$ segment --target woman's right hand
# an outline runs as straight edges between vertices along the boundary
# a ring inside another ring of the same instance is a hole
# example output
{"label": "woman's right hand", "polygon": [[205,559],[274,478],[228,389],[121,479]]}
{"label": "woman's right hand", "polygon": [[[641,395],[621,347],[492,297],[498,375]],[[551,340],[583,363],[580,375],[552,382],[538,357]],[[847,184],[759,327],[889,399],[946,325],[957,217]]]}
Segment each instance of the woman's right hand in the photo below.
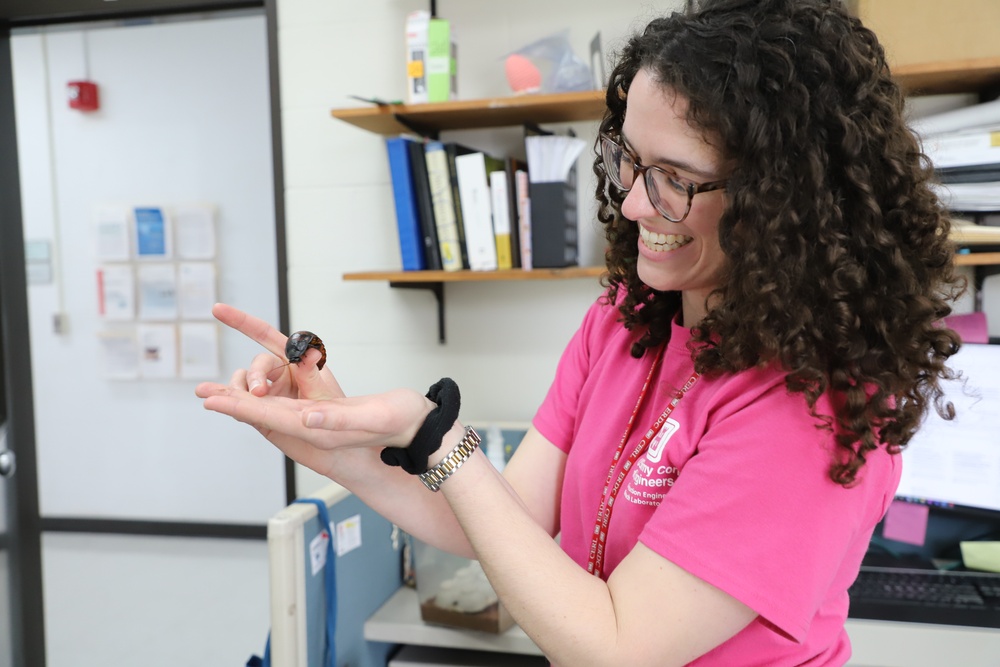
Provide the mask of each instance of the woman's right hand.
{"label": "woman's right hand", "polygon": [[288,338],[266,322],[229,305],[220,303],[213,307],[212,313],[220,322],[254,340],[270,353],[257,354],[246,371],[246,388],[252,395],[260,397],[268,395],[319,400],[326,398],[344,397],[345,394],[328,366],[322,371],[317,369],[316,365],[321,355],[317,350],[309,349],[298,364],[291,364],[285,357],[285,348]]}
{"label": "woman's right hand", "polygon": [[299,363],[289,364],[284,358],[286,337],[267,323],[231,306],[217,304],[212,311],[219,321],[253,339],[271,353],[256,356],[248,369],[237,369],[227,385],[207,381],[197,386],[195,394],[204,400],[204,407],[251,425],[288,456],[321,474],[333,477],[337,450],[407,445],[433,406],[427,398],[413,390],[399,389],[369,396],[347,397],[327,365],[322,371],[316,368],[321,355],[318,350],[309,349]]}

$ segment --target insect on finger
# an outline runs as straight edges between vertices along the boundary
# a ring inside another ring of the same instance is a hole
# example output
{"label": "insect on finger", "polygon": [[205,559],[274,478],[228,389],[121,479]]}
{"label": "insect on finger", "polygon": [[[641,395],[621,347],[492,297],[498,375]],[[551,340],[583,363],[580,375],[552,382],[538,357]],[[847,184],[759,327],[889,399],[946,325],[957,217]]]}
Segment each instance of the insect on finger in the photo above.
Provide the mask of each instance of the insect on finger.
{"label": "insect on finger", "polygon": [[311,348],[318,350],[321,354],[321,358],[317,364],[317,370],[322,370],[327,358],[325,347],[321,339],[310,331],[299,331],[290,335],[285,346],[285,355],[290,363],[299,363],[308,349]]}

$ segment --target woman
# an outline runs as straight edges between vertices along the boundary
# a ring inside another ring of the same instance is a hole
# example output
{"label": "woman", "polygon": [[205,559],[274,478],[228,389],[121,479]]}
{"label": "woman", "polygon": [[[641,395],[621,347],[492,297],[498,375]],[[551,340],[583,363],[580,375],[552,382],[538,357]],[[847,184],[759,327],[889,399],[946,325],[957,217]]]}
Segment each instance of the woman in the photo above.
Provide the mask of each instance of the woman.
{"label": "woman", "polygon": [[289,456],[344,485],[403,529],[440,548],[479,558],[496,591],[517,622],[554,663],[564,665],[841,665],[851,654],[845,631],[848,593],[873,530],[891,500],[900,476],[899,454],[931,403],[959,339],[939,323],[962,286],[952,269],[947,217],[927,186],[930,173],[902,116],[902,100],[874,35],[845,13],[839,0],[717,0],[689,13],[656,20],[626,45],[610,81],[595,163],[601,219],[607,230],[608,291],[590,310],[564,353],[548,395],[501,477],[457,419],[457,390],[444,380],[425,396],[408,389],[367,397],[345,397],[329,370],[318,372],[313,350],[298,365],[282,366],[285,337],[265,323],[225,305],[214,314],[269,349],[225,386],[207,383],[196,389],[207,407],[253,425]]}

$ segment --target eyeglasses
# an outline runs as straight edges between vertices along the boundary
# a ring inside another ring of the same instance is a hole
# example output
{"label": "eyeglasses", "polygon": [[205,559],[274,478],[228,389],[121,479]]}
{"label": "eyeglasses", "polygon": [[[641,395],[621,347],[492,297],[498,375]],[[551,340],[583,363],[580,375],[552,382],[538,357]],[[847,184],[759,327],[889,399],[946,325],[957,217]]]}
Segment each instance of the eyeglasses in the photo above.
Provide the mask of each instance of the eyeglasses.
{"label": "eyeglasses", "polygon": [[623,192],[631,191],[638,174],[643,176],[649,200],[660,214],[670,222],[682,222],[690,212],[693,195],[720,189],[728,182],[724,180],[702,183],[695,183],[681,177],[674,171],[666,167],[641,165],[637,157],[620,143],[605,134],[600,133],[601,147],[604,169],[614,185]]}

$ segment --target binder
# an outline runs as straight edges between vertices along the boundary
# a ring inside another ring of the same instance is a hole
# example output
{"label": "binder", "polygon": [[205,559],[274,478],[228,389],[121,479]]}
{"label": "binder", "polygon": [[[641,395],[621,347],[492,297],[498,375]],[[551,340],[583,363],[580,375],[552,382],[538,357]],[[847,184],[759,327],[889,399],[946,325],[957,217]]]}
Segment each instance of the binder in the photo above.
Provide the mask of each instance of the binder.
{"label": "binder", "polygon": [[389,163],[403,271],[423,270],[426,268],[423,233],[415,194],[408,145],[413,140],[401,136],[386,138],[386,145]]}
{"label": "binder", "polygon": [[447,155],[444,144],[438,141],[431,141],[425,145],[425,160],[433,208],[442,268],[448,271],[455,271],[465,268],[462,258],[460,237]]}
{"label": "binder", "polygon": [[465,234],[469,265],[471,270],[496,270],[498,266],[495,233],[493,228],[491,195],[488,177],[491,166],[495,171],[498,161],[494,158],[489,158],[482,152],[456,156],[456,173],[458,178],[461,204],[464,218]]}
{"label": "binder", "polygon": [[422,234],[422,239],[426,269],[431,270],[440,270],[442,266],[433,205],[424,155],[425,151],[424,142],[413,140],[407,143],[413,183],[413,190],[416,200]]}

